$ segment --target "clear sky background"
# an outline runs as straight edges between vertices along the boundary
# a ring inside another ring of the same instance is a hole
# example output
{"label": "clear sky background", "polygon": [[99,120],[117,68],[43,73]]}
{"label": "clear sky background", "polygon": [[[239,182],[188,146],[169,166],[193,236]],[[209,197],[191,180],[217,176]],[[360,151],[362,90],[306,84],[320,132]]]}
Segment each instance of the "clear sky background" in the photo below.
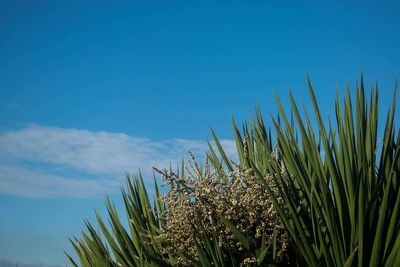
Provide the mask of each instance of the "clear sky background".
{"label": "clear sky background", "polygon": [[291,88],[297,100],[309,104],[305,75],[308,71],[314,84],[324,117],[332,116],[336,87],[342,97],[347,80],[353,89],[362,67],[367,88],[379,80],[382,116],[391,100],[396,78],[400,77],[400,5],[398,1],[120,1],[4,1],[0,3],[0,267],[13,266],[18,262],[25,266],[64,266],[67,262],[62,250],[71,251],[66,238],[79,234],[84,218],[93,219],[93,207],[103,208],[104,195],[109,193],[121,208],[118,192],[126,171],[132,173],[140,168],[145,176],[151,178],[151,166],[165,167],[180,160],[190,150],[199,156],[203,155],[205,141],[210,139],[209,125],[213,127],[230,153],[234,154],[230,122],[231,115],[240,123],[251,118],[257,102],[266,117],[276,112],[273,91],[282,98],[284,104],[288,103],[287,90]]}

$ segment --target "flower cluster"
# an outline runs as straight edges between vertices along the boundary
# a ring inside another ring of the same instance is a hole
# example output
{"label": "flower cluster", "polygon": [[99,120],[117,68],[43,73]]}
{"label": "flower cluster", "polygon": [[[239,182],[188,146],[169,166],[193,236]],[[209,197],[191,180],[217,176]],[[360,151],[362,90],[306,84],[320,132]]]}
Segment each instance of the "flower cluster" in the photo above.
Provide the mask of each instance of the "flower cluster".
{"label": "flower cluster", "polygon": [[[189,265],[185,257],[180,257],[179,251],[183,251],[194,258],[198,258],[196,247],[196,235],[203,234],[216,238],[220,247],[230,251],[243,266],[255,261],[254,257],[247,252],[239,241],[226,225],[218,219],[218,214],[223,216],[233,223],[239,231],[249,237],[252,246],[256,247],[260,245],[264,236],[268,244],[272,244],[275,231],[277,249],[276,262],[287,262],[288,237],[269,196],[264,187],[260,178],[256,177],[249,171],[238,169],[231,173],[212,172],[207,165],[204,170],[192,159],[191,169],[186,171],[190,174],[186,176],[180,176],[170,171],[159,171],[162,175],[164,180],[170,187],[169,191],[162,198],[168,207],[163,215],[165,222],[163,232],[158,238],[163,242],[170,244],[163,252],[169,255],[174,255],[174,264]],[[279,203],[283,205],[283,201],[278,195],[277,189],[273,185],[271,176],[267,175],[264,179],[272,188]]]}

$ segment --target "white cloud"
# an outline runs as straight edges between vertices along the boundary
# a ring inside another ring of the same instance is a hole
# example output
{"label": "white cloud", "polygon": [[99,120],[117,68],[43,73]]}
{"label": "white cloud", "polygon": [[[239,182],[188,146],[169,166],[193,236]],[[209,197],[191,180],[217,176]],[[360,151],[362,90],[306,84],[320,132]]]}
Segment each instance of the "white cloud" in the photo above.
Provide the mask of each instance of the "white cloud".
{"label": "white cloud", "polygon": [[[20,130],[4,132],[0,136],[0,193],[12,194],[21,196],[36,197],[89,197],[105,193],[119,187],[125,171],[134,172],[140,169],[144,175],[151,175],[153,165],[162,168],[178,164],[189,150],[197,156],[202,157],[207,147],[205,141],[181,139],[173,139],[160,141],[127,135],[122,133],[94,132],[86,130],[70,129],[32,125]],[[234,142],[230,140],[222,140],[221,142],[228,154],[233,156],[235,152]],[[81,179],[73,176],[78,172],[89,178]],[[53,168],[66,169],[62,174],[54,172]]]}
{"label": "white cloud", "polygon": [[22,166],[0,165],[0,193],[10,194],[27,197],[91,197],[99,195],[104,195],[110,191],[108,190],[117,188],[121,185],[118,181],[110,179],[95,179],[97,180],[67,178],[44,172],[40,172],[31,170]]}

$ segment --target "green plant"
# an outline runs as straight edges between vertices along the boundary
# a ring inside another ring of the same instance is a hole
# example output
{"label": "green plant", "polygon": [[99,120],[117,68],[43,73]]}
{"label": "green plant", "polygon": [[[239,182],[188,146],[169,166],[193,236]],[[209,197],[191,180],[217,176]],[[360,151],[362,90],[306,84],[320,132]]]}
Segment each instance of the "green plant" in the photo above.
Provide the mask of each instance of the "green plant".
{"label": "green plant", "polygon": [[[288,235],[289,247],[294,253],[294,258],[290,255],[291,263],[300,266],[400,266],[400,132],[395,126],[395,114],[396,96],[394,95],[383,130],[383,139],[378,141],[378,89],[372,89],[369,101],[365,97],[363,80],[357,88],[354,109],[348,88],[343,106],[337,96],[335,124],[324,124],[311,82],[308,82],[316,123],[314,128],[306,111],[301,115],[293,97],[290,93],[291,113],[289,119],[278,97],[279,116],[272,119],[274,135],[266,128],[259,109],[250,126],[245,123],[241,132],[233,121],[233,128],[239,160],[238,167],[230,161],[213,130],[215,148],[210,142],[207,157],[214,174],[210,176],[208,168],[195,167],[194,180],[183,175],[184,165],[180,173],[163,172],[170,184],[169,198],[161,198],[158,187],[155,182],[156,198],[151,206],[141,175],[127,180],[127,188],[122,191],[129,225],[128,229],[124,228],[111,201],[106,202],[110,220],[111,230],[109,230],[97,212],[97,218],[102,234],[96,232],[90,223],[86,222],[87,233],[83,232],[82,237],[71,240],[82,266],[158,266],[183,265],[204,266],[271,265],[277,264],[277,233],[263,232],[261,240],[253,238],[258,225],[247,228],[239,223],[251,209],[244,209],[233,216],[224,209],[218,208],[219,203],[209,199],[196,198],[196,191],[204,196],[203,190],[216,189],[211,195],[230,201],[236,199],[224,195],[235,181],[232,177],[237,174],[244,181],[253,181],[251,187],[257,186],[257,194],[267,202],[265,209],[270,209],[272,204],[286,232],[281,237]],[[200,216],[206,212],[211,214],[210,220],[203,224],[188,220],[181,228],[174,228],[170,223],[177,219],[179,209],[170,209],[172,204],[179,208],[193,207]],[[230,240],[224,239],[222,233],[230,233]],[[238,247],[242,250],[243,254],[235,252]],[[179,245],[183,239],[187,239],[187,243]],[[252,208],[259,207],[250,201]],[[79,265],[69,257],[74,266]],[[205,183],[197,188],[196,183]],[[237,187],[238,192],[244,188]],[[183,228],[188,232],[180,232]]]}
{"label": "green plant", "polygon": [[[328,128],[323,122],[311,82],[307,80],[317,124],[315,130],[305,109],[302,117],[292,95],[289,93],[292,111],[290,120],[278,98],[279,118],[272,118],[277,140],[277,150],[274,154],[270,131],[267,132],[259,112],[250,130],[246,124],[243,128],[243,137],[234,123],[233,127],[241,166],[250,170],[263,181],[266,174],[271,174],[289,213],[284,211],[274,195],[270,184],[264,182],[264,188],[271,197],[290,238],[300,266],[400,266],[400,135],[394,124],[396,95],[387,115],[386,123],[383,129],[383,140],[378,141],[378,89],[372,89],[369,101],[365,98],[363,82],[361,78],[361,85],[356,87],[355,110],[348,90],[342,107],[337,96],[336,103],[336,127],[329,122]],[[210,145],[209,156],[214,165],[223,169],[217,154]],[[228,171],[232,169],[232,165],[219,144],[218,150]],[[214,135],[215,141],[218,145],[218,139]]]}

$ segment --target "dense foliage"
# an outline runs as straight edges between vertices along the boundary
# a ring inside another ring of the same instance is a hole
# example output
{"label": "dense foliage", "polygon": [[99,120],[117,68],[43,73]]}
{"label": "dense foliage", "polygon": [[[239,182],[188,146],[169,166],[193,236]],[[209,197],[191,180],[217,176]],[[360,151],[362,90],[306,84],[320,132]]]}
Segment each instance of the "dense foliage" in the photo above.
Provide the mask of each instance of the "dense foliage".
{"label": "dense foliage", "polygon": [[[270,245],[274,243],[274,251],[270,250],[272,254],[268,262],[276,262],[282,265],[289,263],[288,252],[288,238],[269,197],[265,192],[262,182],[256,177],[243,171],[235,171],[223,176],[211,172],[207,164],[204,171],[192,158],[192,172],[187,176],[180,176],[175,173],[166,170],[161,172],[163,179],[169,184],[170,189],[163,199],[168,208],[165,212],[163,232],[159,237],[165,244],[164,252],[169,255],[176,255],[172,264],[194,265],[200,257],[196,242],[204,246],[197,237],[200,232],[207,237],[212,237],[222,249],[222,260],[235,266],[266,261],[269,259],[264,258],[268,251],[264,244]],[[244,234],[247,238],[244,244],[240,242],[230,227],[220,217],[228,219],[240,233]],[[251,248],[266,248],[263,255],[254,253]],[[178,255],[182,250],[196,260],[191,262],[187,257]],[[282,206],[285,206],[281,199],[276,193],[276,197]],[[272,176],[265,176],[266,182],[271,182]],[[177,249],[170,245],[175,244]]]}
{"label": "dense foliage", "polygon": [[[97,216],[102,234],[95,231],[90,223],[86,222],[87,232],[82,233],[82,237],[71,240],[82,266],[240,266],[268,266],[290,264],[296,266],[400,266],[400,132],[395,126],[395,95],[387,114],[386,122],[382,129],[382,139],[378,135],[378,90],[372,88],[370,98],[366,100],[362,78],[361,84],[357,86],[353,102],[348,89],[343,103],[336,99],[334,122],[325,123],[321,115],[311,82],[308,83],[316,122],[314,127],[307,112],[300,113],[293,97],[290,93],[291,113],[288,117],[278,97],[279,116],[272,119],[272,128],[266,129],[260,111],[250,125],[245,124],[242,131],[233,123],[239,161],[236,165],[227,156],[214,133],[215,147],[210,143],[205,167],[199,167],[195,161],[186,176],[182,165],[181,173],[163,170],[162,175],[170,187],[166,195],[161,196],[155,183],[156,199],[151,203],[140,175],[128,180],[123,193],[129,227],[125,230],[111,201],[107,200],[110,227],[106,226],[101,217]],[[71,256],[72,265],[78,266]]]}

